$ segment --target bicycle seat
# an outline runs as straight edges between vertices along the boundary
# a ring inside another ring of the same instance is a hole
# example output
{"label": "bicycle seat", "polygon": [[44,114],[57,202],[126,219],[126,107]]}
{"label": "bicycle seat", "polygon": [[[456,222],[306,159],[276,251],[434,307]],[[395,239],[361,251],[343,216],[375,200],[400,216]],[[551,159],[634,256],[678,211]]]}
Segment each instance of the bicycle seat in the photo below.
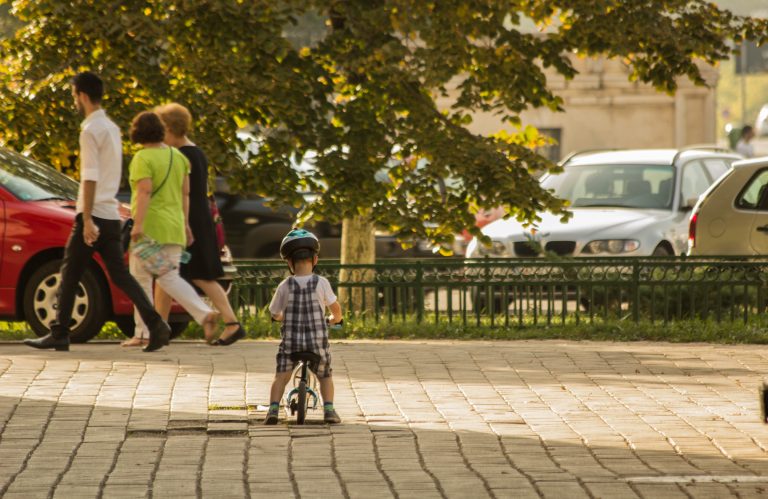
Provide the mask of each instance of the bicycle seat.
{"label": "bicycle seat", "polygon": [[311,364],[319,364],[321,359],[320,355],[314,352],[308,351],[302,352],[291,352],[290,357],[291,361],[296,362],[305,362]]}

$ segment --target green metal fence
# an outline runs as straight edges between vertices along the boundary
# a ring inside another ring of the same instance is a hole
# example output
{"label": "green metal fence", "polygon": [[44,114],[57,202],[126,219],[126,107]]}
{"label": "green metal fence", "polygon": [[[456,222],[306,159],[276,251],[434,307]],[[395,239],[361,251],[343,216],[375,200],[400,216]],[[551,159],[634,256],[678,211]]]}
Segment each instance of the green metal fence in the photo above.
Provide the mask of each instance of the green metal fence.
{"label": "green metal fence", "polygon": [[[510,326],[547,325],[614,320],[664,322],[693,319],[724,321],[747,321],[765,312],[768,275],[768,258],[707,257],[701,258],[479,259],[475,260],[441,259],[416,261],[389,260],[370,265],[342,265],[337,262],[321,262],[316,271],[329,279],[337,293],[346,290],[346,298],[340,302],[346,313],[355,320],[381,322],[406,321]],[[239,273],[230,296],[238,312],[245,317],[259,312],[268,305],[275,288],[289,274],[284,262],[245,260],[236,263]],[[346,271],[347,277],[341,282],[342,270]]]}

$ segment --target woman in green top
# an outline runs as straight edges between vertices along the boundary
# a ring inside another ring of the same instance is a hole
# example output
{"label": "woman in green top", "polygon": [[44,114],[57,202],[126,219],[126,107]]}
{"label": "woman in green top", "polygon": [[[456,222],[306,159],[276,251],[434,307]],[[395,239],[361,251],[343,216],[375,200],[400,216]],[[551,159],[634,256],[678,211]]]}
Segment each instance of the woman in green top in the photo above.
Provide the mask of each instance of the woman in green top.
{"label": "woman in green top", "polygon": [[[163,144],[165,129],[158,115],[152,112],[142,112],[133,119],[130,131],[130,139],[143,147],[133,157],[129,166],[129,180],[132,192],[131,201],[131,211],[134,223],[130,238],[135,242],[146,236],[162,245],[163,256],[176,267],[160,276],[153,276],[144,266],[141,259],[132,253],[129,260],[130,271],[151,299],[154,279],[163,290],[180,304],[204,329],[206,340],[213,342],[218,315],[198,295],[192,286],[179,275],[178,269],[183,249],[190,243],[191,233],[188,222],[189,162],[185,156],[176,149]],[[149,340],[148,330],[139,315],[135,313],[136,329],[134,338],[125,342],[123,346],[140,346]]]}

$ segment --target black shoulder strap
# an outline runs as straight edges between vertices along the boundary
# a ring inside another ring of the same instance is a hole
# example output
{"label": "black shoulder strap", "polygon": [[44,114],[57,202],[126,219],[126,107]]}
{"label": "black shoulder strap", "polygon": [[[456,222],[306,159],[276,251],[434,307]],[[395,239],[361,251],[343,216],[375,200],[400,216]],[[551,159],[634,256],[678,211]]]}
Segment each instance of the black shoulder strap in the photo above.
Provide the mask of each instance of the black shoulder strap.
{"label": "black shoulder strap", "polygon": [[171,169],[173,161],[173,148],[169,146],[170,154],[170,159],[168,169],[165,177],[158,187],[151,192],[151,197],[155,195],[162,188],[166,182],[169,176]]}

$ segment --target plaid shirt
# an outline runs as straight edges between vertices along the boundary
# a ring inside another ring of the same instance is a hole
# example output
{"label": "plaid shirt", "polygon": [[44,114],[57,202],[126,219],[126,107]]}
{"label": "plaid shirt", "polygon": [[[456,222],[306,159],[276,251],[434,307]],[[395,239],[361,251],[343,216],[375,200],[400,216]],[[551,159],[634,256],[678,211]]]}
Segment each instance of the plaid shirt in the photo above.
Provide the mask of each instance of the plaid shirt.
{"label": "plaid shirt", "polygon": [[328,330],[322,307],[318,298],[316,291],[319,279],[317,275],[313,275],[305,287],[301,288],[293,277],[287,279],[288,291],[288,301],[284,316],[284,321],[281,329],[282,337],[277,356],[277,372],[283,372],[293,370],[294,364],[290,359],[290,353],[311,351],[320,355],[321,360],[315,372],[321,378],[331,376]]}

